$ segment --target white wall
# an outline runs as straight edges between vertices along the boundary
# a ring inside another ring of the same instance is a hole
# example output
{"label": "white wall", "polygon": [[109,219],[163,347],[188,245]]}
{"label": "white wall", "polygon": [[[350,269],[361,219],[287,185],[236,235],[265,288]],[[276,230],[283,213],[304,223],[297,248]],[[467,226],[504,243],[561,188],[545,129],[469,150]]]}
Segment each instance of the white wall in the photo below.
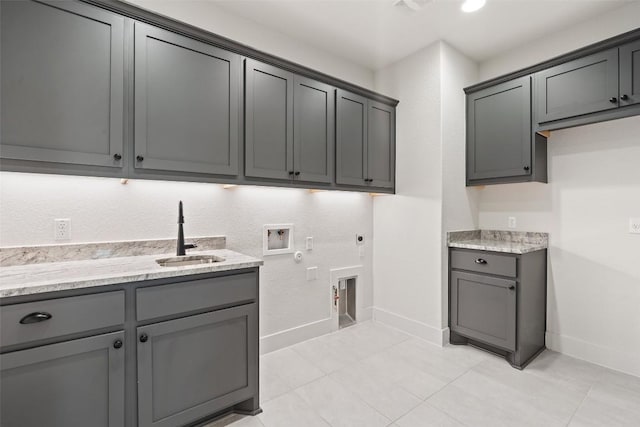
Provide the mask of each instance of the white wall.
{"label": "white wall", "polygon": [[[506,229],[508,216],[516,216],[519,230],[550,232],[548,282],[548,303],[547,346],[560,352],[640,376],[640,262],[640,236],[627,234],[629,217],[640,217],[640,126],[640,117],[634,117],[553,132],[548,142],[549,184],[532,183],[488,186],[480,192],[479,226],[486,229]],[[558,34],[547,37],[480,65],[480,73],[483,79],[515,70],[565,52],[640,26],[640,2],[635,2],[589,22],[578,25]]]}
{"label": "white wall", "polygon": [[[304,258],[300,264],[295,263],[292,255],[264,256],[265,265],[261,269],[260,303],[260,330],[263,337],[314,322],[321,322],[308,329],[312,335],[330,332],[329,270],[363,264],[362,291],[363,307],[372,306],[372,199],[367,193],[331,192],[310,193],[306,190],[241,186],[226,190],[219,184],[185,183],[161,181],[131,180],[123,186],[118,179],[28,174],[1,172],[0,177],[0,246],[53,244],[53,218],[71,218],[71,242],[86,242],[164,238],[177,238],[177,202],[184,201],[185,236],[226,235],[228,248],[262,259],[262,225],[273,223],[294,223],[295,248],[304,252]],[[360,259],[355,242],[356,232],[367,236],[366,256]],[[306,267],[318,266],[319,278],[314,281],[306,281]],[[315,238],[312,252],[304,249],[307,235]],[[305,337],[305,330],[293,332],[292,337]]]}
{"label": "white wall", "polygon": [[464,128],[465,100],[462,88],[477,79],[477,65],[443,42],[438,42],[375,73],[376,89],[399,99],[400,103],[397,108],[396,163],[396,196],[376,198],[374,202],[374,317],[441,345],[447,328],[446,291],[446,246],[443,232],[452,228],[473,229],[477,219],[476,190],[464,188]]}
{"label": "white wall", "polygon": [[213,1],[193,0],[126,0],[130,3],[157,13],[182,21],[263,51],[297,63],[369,89],[373,88],[373,71],[367,68],[351,62],[333,54],[292,38],[266,27],[261,24],[227,12],[215,5]]}

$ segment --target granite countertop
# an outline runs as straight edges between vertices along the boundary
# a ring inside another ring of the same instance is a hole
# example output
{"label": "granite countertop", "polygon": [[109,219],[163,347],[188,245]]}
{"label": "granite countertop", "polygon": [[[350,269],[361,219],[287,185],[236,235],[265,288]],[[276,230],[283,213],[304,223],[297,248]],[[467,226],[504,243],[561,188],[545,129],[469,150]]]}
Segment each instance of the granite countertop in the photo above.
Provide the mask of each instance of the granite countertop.
{"label": "granite countertop", "polygon": [[517,254],[523,254],[548,248],[548,233],[542,233],[524,232],[508,231],[484,230],[473,230],[469,231],[448,232],[448,247],[490,251]]}
{"label": "granite countertop", "polygon": [[52,262],[4,267],[0,268],[0,298],[35,294],[49,292],[134,282],[155,279],[175,277],[256,267],[264,264],[262,260],[245,255],[226,249],[217,249],[202,251],[189,251],[188,255],[214,255],[224,258],[223,262],[176,267],[161,267],[155,261],[156,259],[174,257],[176,253],[117,257],[111,258]]}

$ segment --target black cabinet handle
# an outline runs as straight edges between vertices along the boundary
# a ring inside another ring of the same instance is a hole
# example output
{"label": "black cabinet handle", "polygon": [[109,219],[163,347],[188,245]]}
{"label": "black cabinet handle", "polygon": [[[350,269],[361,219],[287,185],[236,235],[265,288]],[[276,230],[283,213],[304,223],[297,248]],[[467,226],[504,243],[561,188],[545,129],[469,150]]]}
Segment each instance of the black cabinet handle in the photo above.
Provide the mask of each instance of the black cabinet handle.
{"label": "black cabinet handle", "polygon": [[122,155],[118,153],[117,153],[113,155],[114,160],[118,161],[122,159]]}
{"label": "black cabinet handle", "polygon": [[619,98],[623,101],[625,101],[629,99],[628,95],[626,94],[624,94]]}
{"label": "black cabinet handle", "polygon": [[296,171],[295,174],[295,176],[299,176],[301,172],[300,171]]}
{"label": "black cabinet handle", "polygon": [[528,166],[524,166],[524,170],[527,171],[531,170],[530,169],[530,167]]}
{"label": "black cabinet handle", "polygon": [[144,159],[144,157],[140,155],[138,155],[137,154],[136,159],[138,162],[142,162]]}
{"label": "black cabinet handle", "polygon": [[612,103],[617,104],[617,99],[616,97],[612,97],[608,100]]}
{"label": "black cabinet handle", "polygon": [[363,181],[367,182],[371,182],[374,180],[370,178],[368,178]]}
{"label": "black cabinet handle", "polygon": [[139,340],[139,341],[143,343],[148,341],[148,335],[145,333],[144,333],[140,335]]}
{"label": "black cabinet handle", "polygon": [[481,265],[487,264],[487,261],[481,258],[479,258],[475,260],[475,263],[478,264],[483,264]]}
{"label": "black cabinet handle", "polygon": [[507,289],[511,290],[515,290],[515,286],[513,285],[512,285]]}
{"label": "black cabinet handle", "polygon": [[289,171],[288,174],[292,176],[294,175],[294,171]]}
{"label": "black cabinet handle", "polygon": [[116,349],[120,349],[123,345],[123,343],[122,341],[118,339],[113,343],[113,347]]}
{"label": "black cabinet handle", "polygon": [[27,315],[22,318],[19,322],[21,324],[29,324],[42,322],[48,320],[52,318],[52,314],[45,312],[35,312]]}

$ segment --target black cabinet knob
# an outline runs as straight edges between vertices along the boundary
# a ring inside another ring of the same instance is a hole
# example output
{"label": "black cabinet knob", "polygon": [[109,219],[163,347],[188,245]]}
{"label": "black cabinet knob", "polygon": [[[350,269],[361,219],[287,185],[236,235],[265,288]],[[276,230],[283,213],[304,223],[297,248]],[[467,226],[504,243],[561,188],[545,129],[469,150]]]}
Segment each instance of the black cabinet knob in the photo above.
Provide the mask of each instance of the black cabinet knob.
{"label": "black cabinet knob", "polygon": [[116,349],[120,349],[123,345],[123,343],[122,341],[118,339],[113,343],[113,347]]}
{"label": "black cabinet knob", "polygon": [[617,99],[616,97],[612,97],[608,100],[612,103],[617,104]]}
{"label": "black cabinet knob", "polygon": [[524,170],[527,171],[531,170],[530,169],[530,167],[528,166],[524,166]]}
{"label": "black cabinet knob", "polygon": [[138,155],[137,154],[136,159],[138,162],[142,162],[144,159],[144,157],[140,155]]}
{"label": "black cabinet knob", "polygon": [[294,174],[294,171],[290,171],[287,173],[291,176],[295,175]]}
{"label": "black cabinet knob", "polygon": [[371,182],[374,180],[370,178],[368,178],[363,181],[367,182]]}
{"label": "black cabinet knob", "polygon": [[296,171],[295,174],[295,176],[299,176],[301,172],[300,171]]}
{"label": "black cabinet knob", "polygon": [[620,98],[622,101],[627,101],[629,98],[627,94],[623,94]]}
{"label": "black cabinet knob", "polygon": [[482,265],[487,264],[487,261],[481,258],[479,258],[475,260],[476,265],[477,264],[481,264]]}
{"label": "black cabinet knob", "polygon": [[122,159],[122,155],[118,153],[117,153],[113,155],[114,160],[118,161]]}
{"label": "black cabinet knob", "polygon": [[507,289],[511,290],[515,290],[515,286],[513,285],[512,285]]}
{"label": "black cabinet knob", "polygon": [[148,341],[148,337],[149,338],[147,334],[145,333],[144,333],[140,335],[139,340],[139,341],[143,343]]}

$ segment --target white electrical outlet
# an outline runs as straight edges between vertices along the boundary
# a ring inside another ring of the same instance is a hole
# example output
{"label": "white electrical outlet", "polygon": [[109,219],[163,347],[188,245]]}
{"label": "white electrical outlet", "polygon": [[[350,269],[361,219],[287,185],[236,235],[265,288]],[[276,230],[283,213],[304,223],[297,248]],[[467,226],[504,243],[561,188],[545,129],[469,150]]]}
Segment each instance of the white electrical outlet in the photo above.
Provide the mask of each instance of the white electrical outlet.
{"label": "white electrical outlet", "polygon": [[640,218],[630,218],[629,221],[629,233],[636,234],[640,234]]}
{"label": "white electrical outlet", "polygon": [[508,217],[508,228],[514,229],[515,227],[516,229],[516,217]]}
{"label": "white electrical outlet", "polygon": [[54,219],[54,240],[70,240],[70,219],[66,219]]}
{"label": "white electrical outlet", "polygon": [[306,250],[312,250],[313,248],[313,237],[306,237]]}
{"label": "white electrical outlet", "polygon": [[308,267],[307,270],[307,281],[310,281],[317,280],[318,276],[318,267]]}
{"label": "white electrical outlet", "polygon": [[359,253],[359,257],[363,258],[365,255],[365,248],[364,246],[360,246],[358,247]]}

